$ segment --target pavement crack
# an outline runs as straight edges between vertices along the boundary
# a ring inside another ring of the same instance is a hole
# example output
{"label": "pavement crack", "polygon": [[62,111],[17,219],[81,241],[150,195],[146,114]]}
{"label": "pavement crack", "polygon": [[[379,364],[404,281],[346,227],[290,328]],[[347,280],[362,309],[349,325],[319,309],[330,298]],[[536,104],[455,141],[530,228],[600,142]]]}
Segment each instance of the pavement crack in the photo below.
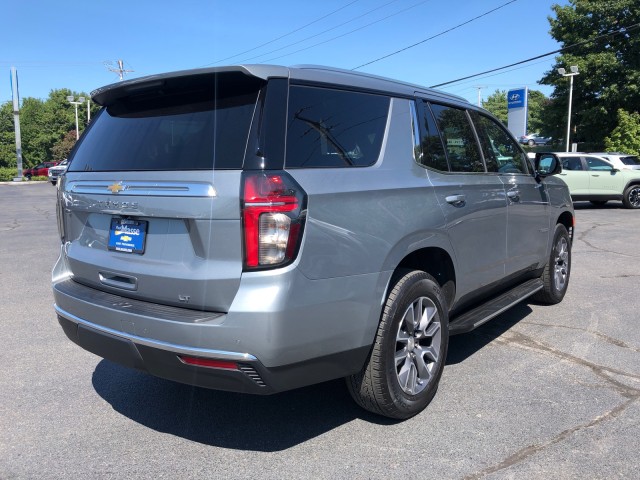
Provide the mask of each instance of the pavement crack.
{"label": "pavement crack", "polygon": [[598,251],[632,258],[636,258],[638,255],[631,255],[623,253],[617,252],[604,248],[599,247],[589,242],[586,238],[589,234],[593,232],[596,228],[606,226],[613,225],[608,223],[606,224],[596,224],[592,225],[589,229],[581,231],[578,236],[577,240],[582,242],[591,248]]}
{"label": "pavement crack", "polygon": [[582,366],[591,369],[595,375],[602,379],[606,382],[620,394],[626,398],[630,398],[640,396],[640,389],[634,388],[624,384],[612,378],[609,374],[618,375],[636,380],[640,380],[640,375],[597,364],[546,345],[524,334],[517,332],[510,332],[504,337],[494,340],[499,343],[514,344],[526,348],[539,351],[553,355],[562,359]]}
{"label": "pavement crack", "polygon": [[509,456],[499,463],[468,476],[464,477],[464,480],[475,480],[520,463],[539,452],[547,448],[563,441],[575,433],[598,425],[603,422],[616,417],[630,406],[632,403],[640,398],[640,390],[635,395],[629,398],[623,403],[595,418],[589,422],[565,430],[544,443],[527,446]]}
{"label": "pavement crack", "polygon": [[630,345],[618,339],[609,336],[598,331],[565,325],[549,324],[540,323],[527,321],[523,321],[522,324],[538,326],[545,327],[558,328],[562,328],[566,329],[579,331],[591,334],[603,340],[608,343],[621,348],[628,349],[635,352],[640,353],[640,348]]}
{"label": "pavement crack", "polygon": [[[617,416],[640,398],[640,389],[625,384],[612,377],[612,374],[640,381],[640,375],[635,374],[600,365],[594,363],[554,348],[536,340],[520,332],[510,331],[500,337],[494,338],[494,342],[540,352],[544,354],[556,356],[562,360],[570,362],[586,367],[593,371],[596,376],[605,381],[603,385],[612,388],[626,400],[612,409],[585,423],[566,429],[543,443],[535,444],[522,448],[495,465],[486,468],[463,478],[466,480],[474,480],[511,467],[524,461],[535,454],[563,441],[575,433],[598,425]],[[620,347],[629,348],[634,351],[639,350],[618,340],[607,336],[599,332],[573,327],[526,322],[529,324],[545,326],[568,328],[588,332],[601,338],[608,342]]]}
{"label": "pavement crack", "polygon": [[13,222],[4,226],[1,231],[11,231],[16,229],[20,227],[21,225],[18,220],[19,219],[13,219]]}

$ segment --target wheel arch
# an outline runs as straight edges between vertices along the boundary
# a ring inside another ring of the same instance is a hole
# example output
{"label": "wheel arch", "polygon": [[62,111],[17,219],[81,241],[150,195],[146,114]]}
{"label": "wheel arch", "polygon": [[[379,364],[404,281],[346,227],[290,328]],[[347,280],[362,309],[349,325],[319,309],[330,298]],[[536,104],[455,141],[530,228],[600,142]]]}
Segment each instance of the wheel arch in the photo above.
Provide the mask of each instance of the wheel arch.
{"label": "wheel arch", "polygon": [[571,240],[573,240],[574,232],[574,215],[568,211],[564,211],[558,218],[556,224],[563,224],[569,233]]}
{"label": "wheel arch", "polygon": [[429,274],[437,281],[441,288],[449,309],[454,301],[456,289],[456,279],[454,263],[451,257],[447,251],[439,247],[426,247],[414,251],[406,255],[400,262],[395,269],[388,285],[386,295],[387,295],[397,279],[407,270],[420,270]]}

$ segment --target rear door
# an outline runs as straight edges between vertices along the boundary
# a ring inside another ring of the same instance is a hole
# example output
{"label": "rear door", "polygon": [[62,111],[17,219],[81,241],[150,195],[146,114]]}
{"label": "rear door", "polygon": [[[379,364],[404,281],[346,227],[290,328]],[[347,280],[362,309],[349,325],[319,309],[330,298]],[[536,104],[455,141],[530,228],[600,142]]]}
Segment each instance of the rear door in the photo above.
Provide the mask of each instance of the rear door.
{"label": "rear door", "polygon": [[428,175],[446,219],[446,229],[453,246],[458,265],[457,288],[460,296],[504,278],[507,252],[506,244],[507,204],[504,186],[498,176],[487,174],[467,111],[457,107],[419,101],[422,152],[421,161],[428,169]]}
{"label": "rear door", "polygon": [[591,156],[585,156],[584,158],[589,177],[589,193],[593,195],[600,195],[604,196],[611,195],[622,195],[625,184],[625,180],[623,175],[620,170],[614,169],[613,165],[606,161],[597,157]]}
{"label": "rear door", "polygon": [[94,120],[75,151],[67,173],[61,184],[64,213],[65,248],[69,270],[74,281],[102,290],[155,303],[212,311],[226,311],[234,298],[242,272],[242,242],[239,199],[241,174],[250,128],[262,82],[239,72],[225,72],[136,85],[136,89],[116,91],[108,98],[107,105]]}

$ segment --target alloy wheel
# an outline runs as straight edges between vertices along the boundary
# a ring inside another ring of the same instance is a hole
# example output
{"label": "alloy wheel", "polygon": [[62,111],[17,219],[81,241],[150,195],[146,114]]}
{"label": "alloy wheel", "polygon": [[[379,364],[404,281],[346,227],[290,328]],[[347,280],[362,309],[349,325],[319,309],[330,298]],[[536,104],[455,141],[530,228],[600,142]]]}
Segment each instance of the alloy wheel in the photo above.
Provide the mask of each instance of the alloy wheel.
{"label": "alloy wheel", "polygon": [[424,390],[437,370],[436,366],[440,358],[440,351],[442,336],[442,331],[440,319],[435,303],[427,297],[419,297],[408,306],[400,322],[396,338],[395,364],[397,377],[400,386],[405,393],[415,395]]}

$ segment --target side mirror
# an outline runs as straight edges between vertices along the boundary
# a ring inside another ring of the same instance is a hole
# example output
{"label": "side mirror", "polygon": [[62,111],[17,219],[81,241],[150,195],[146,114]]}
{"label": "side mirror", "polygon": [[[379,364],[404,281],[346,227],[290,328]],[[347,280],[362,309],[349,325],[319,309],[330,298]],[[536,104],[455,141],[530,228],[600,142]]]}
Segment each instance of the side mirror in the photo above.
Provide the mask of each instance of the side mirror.
{"label": "side mirror", "polygon": [[556,154],[550,153],[543,153],[539,152],[541,153],[536,153],[535,160],[535,169],[536,178],[543,178],[547,176],[554,175],[562,172],[562,165],[560,160]]}

